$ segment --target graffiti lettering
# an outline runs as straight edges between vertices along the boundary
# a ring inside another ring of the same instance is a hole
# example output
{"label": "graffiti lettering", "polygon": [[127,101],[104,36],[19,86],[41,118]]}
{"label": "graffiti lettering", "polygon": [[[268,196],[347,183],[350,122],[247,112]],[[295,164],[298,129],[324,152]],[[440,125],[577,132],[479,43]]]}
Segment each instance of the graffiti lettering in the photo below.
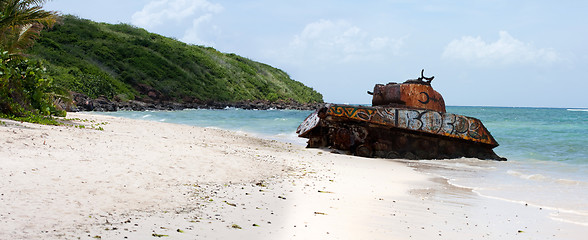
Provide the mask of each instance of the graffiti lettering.
{"label": "graffiti lettering", "polygon": [[441,113],[434,111],[426,111],[421,114],[421,118],[424,126],[423,125],[423,130],[427,131],[428,132],[437,133],[442,130],[442,125],[443,119]]}
{"label": "graffiti lettering", "polygon": [[426,99],[425,101],[419,100],[418,101],[423,104],[428,104],[430,100],[429,94],[425,92],[421,92],[420,94],[424,94]]}
{"label": "graffiti lettering", "polygon": [[455,128],[454,129],[456,132],[461,134],[466,133],[469,129],[469,121],[462,116],[456,116],[456,121],[454,125]]}
{"label": "graffiti lettering", "polygon": [[374,112],[373,110],[365,109],[360,109],[362,110],[358,110],[356,116],[363,120],[370,121]]}
{"label": "graffiti lettering", "polygon": [[327,114],[340,117],[345,117],[351,119],[394,127],[435,134],[441,134],[446,136],[478,141],[481,142],[490,142],[489,134],[477,119],[467,117],[450,113],[444,113],[435,111],[393,108],[380,108],[356,106],[338,105],[329,107]]}
{"label": "graffiti lettering", "polygon": [[421,119],[421,115],[419,111],[414,110],[412,111],[408,111],[406,112],[407,122],[407,128],[414,130],[421,130],[422,126],[423,128],[423,123]]}

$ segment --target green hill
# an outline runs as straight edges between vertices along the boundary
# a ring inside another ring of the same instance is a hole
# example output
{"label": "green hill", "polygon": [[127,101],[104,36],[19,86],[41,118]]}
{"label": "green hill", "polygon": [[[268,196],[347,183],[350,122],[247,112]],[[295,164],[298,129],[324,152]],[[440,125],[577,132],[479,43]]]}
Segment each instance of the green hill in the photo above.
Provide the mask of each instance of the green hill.
{"label": "green hill", "polygon": [[212,48],[187,44],[126,24],[113,24],[99,23],[71,16],[63,16],[62,23],[49,30],[44,31],[30,53],[33,57],[45,60],[47,70],[57,85],[72,91],[85,94],[93,98],[104,96],[109,99],[130,100],[136,99],[143,100],[182,102],[192,101],[218,101],[233,102],[249,100],[293,100],[300,103],[323,102],[322,95],[314,90],[292,79],[282,70],[230,53],[222,53]]}

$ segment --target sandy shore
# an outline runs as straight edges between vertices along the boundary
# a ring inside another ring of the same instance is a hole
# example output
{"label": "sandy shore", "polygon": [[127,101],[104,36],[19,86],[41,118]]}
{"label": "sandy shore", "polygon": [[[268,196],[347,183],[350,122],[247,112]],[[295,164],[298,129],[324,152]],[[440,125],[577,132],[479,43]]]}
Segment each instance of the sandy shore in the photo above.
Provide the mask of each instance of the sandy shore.
{"label": "sandy shore", "polygon": [[0,119],[0,239],[151,239],[161,237],[167,239],[584,239],[587,227],[550,220],[549,211],[519,203],[512,203],[479,197],[470,190],[451,186],[445,181],[413,168],[409,162],[400,160],[368,159],[330,153],[325,151],[262,139],[222,130],[83,114],[70,113],[67,118],[78,118],[73,122],[85,127],[65,126],[43,126]]}

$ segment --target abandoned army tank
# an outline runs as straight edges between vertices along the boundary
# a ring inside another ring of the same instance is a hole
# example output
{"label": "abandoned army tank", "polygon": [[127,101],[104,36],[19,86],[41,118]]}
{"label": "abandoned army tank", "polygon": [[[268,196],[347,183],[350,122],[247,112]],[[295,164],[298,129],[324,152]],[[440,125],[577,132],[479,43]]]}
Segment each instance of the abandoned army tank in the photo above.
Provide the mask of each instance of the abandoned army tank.
{"label": "abandoned army tank", "polygon": [[298,137],[309,138],[307,147],[314,148],[329,147],[364,157],[398,158],[415,159],[442,159],[466,157],[506,161],[492,150],[499,145],[479,119],[446,112],[445,104],[441,95],[431,87],[431,82],[435,77],[425,78],[423,69],[420,78],[408,80],[403,83],[376,84],[373,91],[367,93],[373,95],[372,106],[363,106],[332,104],[326,104],[307,117],[297,130]]}

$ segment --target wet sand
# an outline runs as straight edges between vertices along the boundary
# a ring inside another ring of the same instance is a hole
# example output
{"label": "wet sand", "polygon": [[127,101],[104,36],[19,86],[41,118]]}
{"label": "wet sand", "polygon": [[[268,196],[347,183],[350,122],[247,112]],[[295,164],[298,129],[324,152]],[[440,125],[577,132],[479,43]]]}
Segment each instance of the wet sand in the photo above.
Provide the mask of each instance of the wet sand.
{"label": "wet sand", "polygon": [[513,203],[479,197],[469,189],[454,187],[446,181],[419,171],[403,160],[369,159],[331,153],[327,150],[308,149],[295,145],[262,139],[222,130],[83,114],[70,113],[67,117],[85,128],[70,126],[45,126],[1,120],[0,129],[0,239],[144,239],[162,237],[166,239],[502,239],[582,239],[586,227],[550,220],[549,211],[520,203]]}

